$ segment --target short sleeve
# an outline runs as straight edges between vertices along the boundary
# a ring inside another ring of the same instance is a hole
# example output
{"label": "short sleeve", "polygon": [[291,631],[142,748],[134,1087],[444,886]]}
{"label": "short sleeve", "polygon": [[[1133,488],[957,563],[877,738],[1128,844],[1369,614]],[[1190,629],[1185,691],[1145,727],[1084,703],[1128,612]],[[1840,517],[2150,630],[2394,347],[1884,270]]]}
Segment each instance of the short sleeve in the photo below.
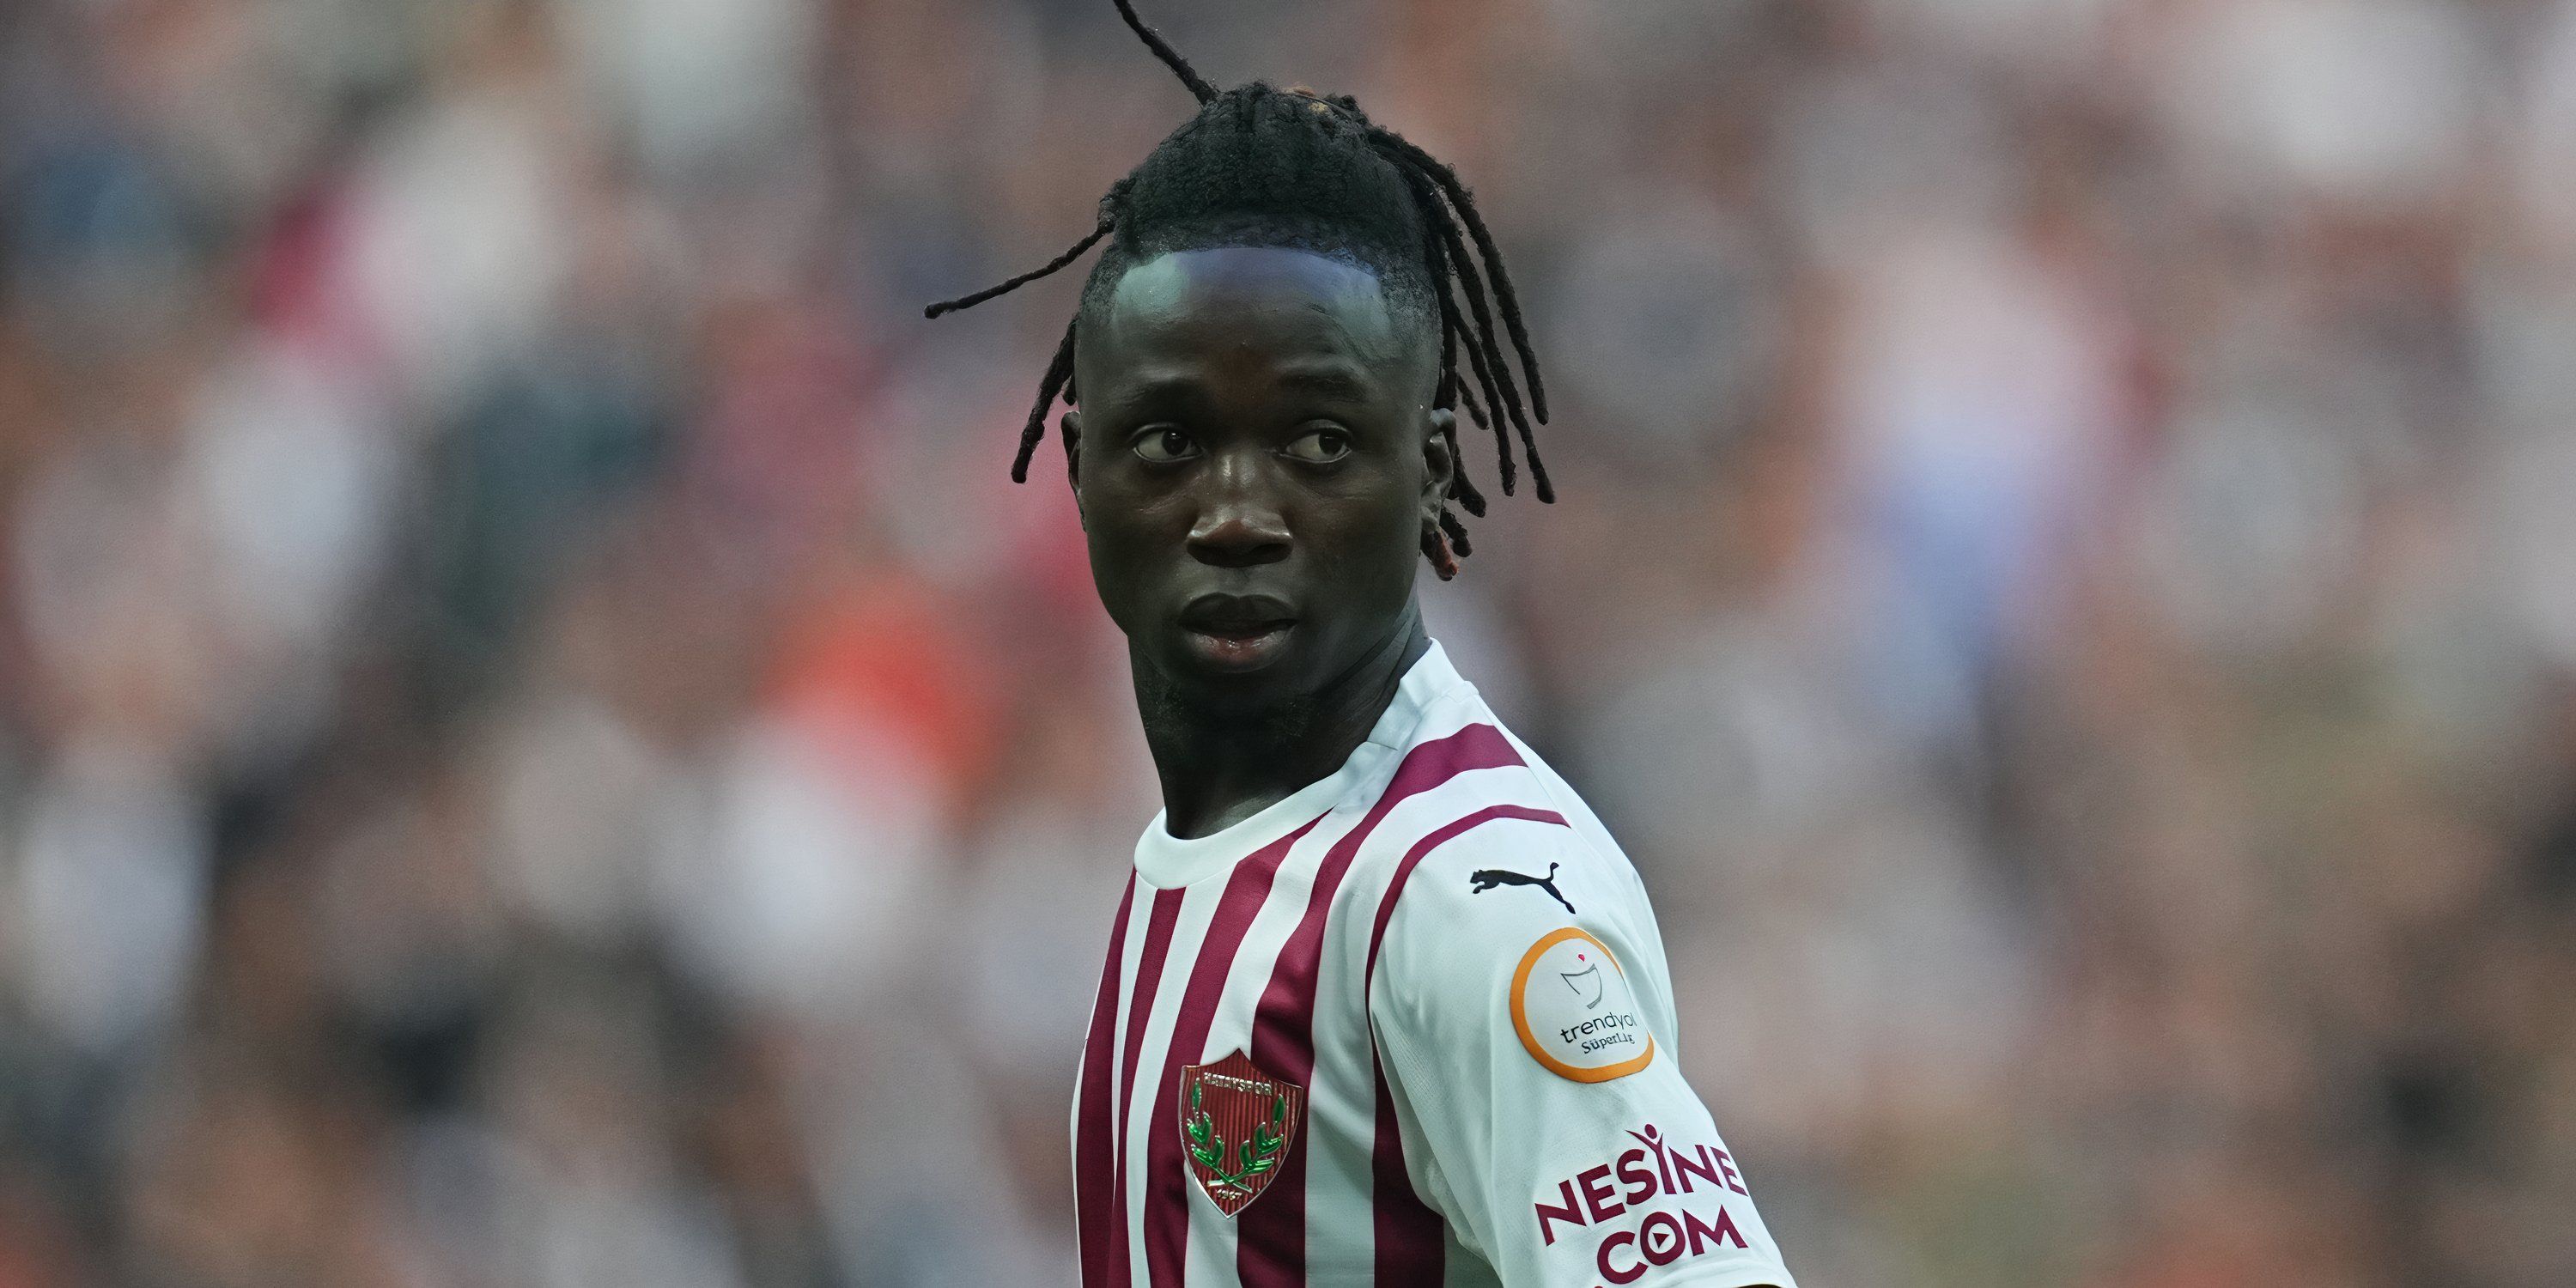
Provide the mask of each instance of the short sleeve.
{"label": "short sleeve", "polygon": [[1371,1017],[1413,1184],[1463,1245],[1486,1259],[1510,1288],[1795,1287],[1753,1204],[1744,1174],[1672,1054],[1670,989],[1643,889],[1625,862],[1602,855],[1564,824],[1501,818],[1459,835],[1422,858],[1398,889],[1370,982]]}

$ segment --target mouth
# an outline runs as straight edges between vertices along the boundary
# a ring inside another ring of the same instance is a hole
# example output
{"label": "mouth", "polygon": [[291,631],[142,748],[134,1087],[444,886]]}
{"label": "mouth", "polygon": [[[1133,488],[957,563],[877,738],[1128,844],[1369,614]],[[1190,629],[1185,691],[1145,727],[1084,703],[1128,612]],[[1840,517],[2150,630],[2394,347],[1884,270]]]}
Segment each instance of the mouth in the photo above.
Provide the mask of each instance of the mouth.
{"label": "mouth", "polygon": [[1203,664],[1220,671],[1245,672],[1256,670],[1276,660],[1299,621],[1294,611],[1287,603],[1267,596],[1241,596],[1213,593],[1194,598],[1181,612],[1179,622],[1191,653]]}

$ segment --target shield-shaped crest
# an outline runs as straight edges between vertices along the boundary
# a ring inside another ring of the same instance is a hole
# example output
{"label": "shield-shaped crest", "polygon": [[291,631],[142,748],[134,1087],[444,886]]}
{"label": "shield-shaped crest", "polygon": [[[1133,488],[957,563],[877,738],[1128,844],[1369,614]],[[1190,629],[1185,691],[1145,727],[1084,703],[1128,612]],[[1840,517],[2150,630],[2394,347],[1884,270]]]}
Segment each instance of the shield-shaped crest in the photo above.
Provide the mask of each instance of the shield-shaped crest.
{"label": "shield-shaped crest", "polygon": [[1204,1192],[1225,1215],[1232,1217],[1259,1196],[1279,1173],[1302,1124],[1303,1088],[1263,1072],[1239,1050],[1210,1064],[1184,1066],[1181,1075],[1181,1134],[1190,1169]]}

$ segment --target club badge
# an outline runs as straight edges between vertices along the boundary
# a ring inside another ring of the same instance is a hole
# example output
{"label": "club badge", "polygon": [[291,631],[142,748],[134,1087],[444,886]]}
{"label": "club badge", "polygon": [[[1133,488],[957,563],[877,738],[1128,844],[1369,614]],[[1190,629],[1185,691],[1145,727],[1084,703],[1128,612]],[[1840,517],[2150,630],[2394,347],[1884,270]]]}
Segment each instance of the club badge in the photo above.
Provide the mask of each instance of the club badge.
{"label": "club badge", "polygon": [[1178,1124],[1189,1166],[1203,1192],[1228,1217],[1234,1216],[1261,1194],[1275,1178],[1293,1146],[1302,1120],[1304,1088],[1264,1073],[1240,1050],[1212,1063],[1184,1066],[1181,1075],[1181,1118]]}

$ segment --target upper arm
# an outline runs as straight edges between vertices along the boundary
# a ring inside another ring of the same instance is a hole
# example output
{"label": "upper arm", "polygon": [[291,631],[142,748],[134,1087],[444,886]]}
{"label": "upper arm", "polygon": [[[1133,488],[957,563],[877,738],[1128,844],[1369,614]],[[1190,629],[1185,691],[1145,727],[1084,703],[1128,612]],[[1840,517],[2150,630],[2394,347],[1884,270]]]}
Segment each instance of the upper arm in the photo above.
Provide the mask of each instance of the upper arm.
{"label": "upper arm", "polygon": [[1562,824],[1501,818],[1460,833],[1421,857],[1395,896],[1371,985],[1372,1019],[1413,1182],[1465,1243],[1512,1284],[1793,1286],[1706,1107],[1669,1053],[1670,1002],[1642,893],[1624,863],[1609,862]]}

